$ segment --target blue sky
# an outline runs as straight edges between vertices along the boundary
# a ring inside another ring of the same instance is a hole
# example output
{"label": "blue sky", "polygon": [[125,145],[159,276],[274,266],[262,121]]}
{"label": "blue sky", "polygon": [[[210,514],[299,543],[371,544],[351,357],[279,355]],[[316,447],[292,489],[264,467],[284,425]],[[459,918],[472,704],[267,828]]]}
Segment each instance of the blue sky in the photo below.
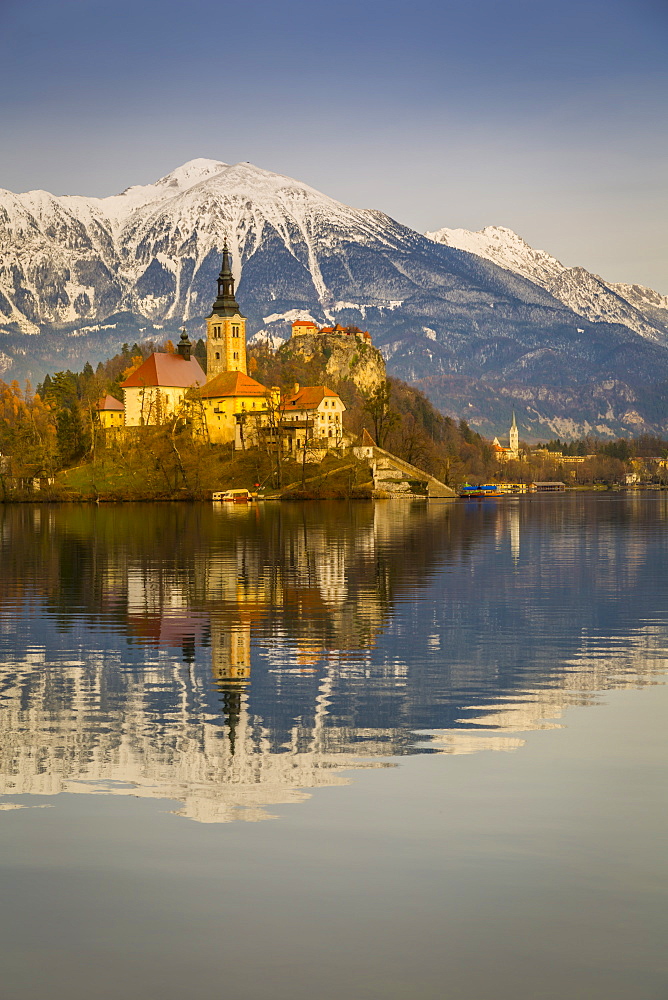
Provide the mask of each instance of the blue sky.
{"label": "blue sky", "polygon": [[505,0],[440,0],[364,0],[213,3],[208,0],[115,0],[0,0],[0,186],[19,191],[40,187],[55,193],[108,194],[158,178],[188,159],[203,155],[231,163],[243,160],[293,176],[351,205],[378,208],[421,231],[446,226],[476,229],[488,224],[506,225],[569,264],[581,264],[611,280],[638,281],[668,293],[666,191],[668,172],[668,2],[664,0]]}

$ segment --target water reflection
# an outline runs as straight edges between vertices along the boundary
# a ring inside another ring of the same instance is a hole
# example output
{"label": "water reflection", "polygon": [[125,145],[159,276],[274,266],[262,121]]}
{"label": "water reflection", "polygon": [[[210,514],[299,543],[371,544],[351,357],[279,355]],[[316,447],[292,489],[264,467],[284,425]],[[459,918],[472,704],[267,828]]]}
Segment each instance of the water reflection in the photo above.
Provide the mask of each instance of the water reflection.
{"label": "water reflection", "polygon": [[0,656],[0,793],[11,807],[20,795],[55,795],[62,791],[143,796],[178,800],[179,814],[203,822],[269,819],[272,806],[302,801],[315,787],[347,783],[358,766],[390,766],[392,757],[421,752],[450,754],[519,749],[528,730],[553,727],[567,705],[586,704],[607,688],[653,683],[665,668],[665,499],[549,498],[494,506],[414,503],[234,506],[0,507]]}

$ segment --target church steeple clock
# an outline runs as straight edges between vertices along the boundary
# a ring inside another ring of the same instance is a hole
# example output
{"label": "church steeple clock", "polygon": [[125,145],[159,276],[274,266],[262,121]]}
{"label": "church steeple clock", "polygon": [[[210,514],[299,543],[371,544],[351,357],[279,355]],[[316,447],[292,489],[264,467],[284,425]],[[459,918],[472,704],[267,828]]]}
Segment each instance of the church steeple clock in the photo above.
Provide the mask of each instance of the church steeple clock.
{"label": "church steeple clock", "polygon": [[207,378],[210,379],[222,372],[229,371],[239,371],[247,375],[245,318],[241,313],[235,298],[234,279],[231,268],[229,249],[225,241],[221,270],[217,279],[218,295],[213,305],[212,312],[206,319],[207,325]]}

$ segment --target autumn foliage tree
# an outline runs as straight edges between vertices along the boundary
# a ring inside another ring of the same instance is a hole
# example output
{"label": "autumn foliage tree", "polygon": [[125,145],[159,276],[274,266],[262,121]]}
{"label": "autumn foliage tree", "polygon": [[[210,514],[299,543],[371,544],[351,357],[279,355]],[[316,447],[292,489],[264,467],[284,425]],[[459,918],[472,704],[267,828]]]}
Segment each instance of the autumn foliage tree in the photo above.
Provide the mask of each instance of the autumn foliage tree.
{"label": "autumn foliage tree", "polygon": [[28,383],[23,391],[16,381],[8,384],[0,380],[0,453],[7,458],[10,474],[20,476],[44,476],[52,474],[57,463],[57,430],[54,407],[32,391]]}

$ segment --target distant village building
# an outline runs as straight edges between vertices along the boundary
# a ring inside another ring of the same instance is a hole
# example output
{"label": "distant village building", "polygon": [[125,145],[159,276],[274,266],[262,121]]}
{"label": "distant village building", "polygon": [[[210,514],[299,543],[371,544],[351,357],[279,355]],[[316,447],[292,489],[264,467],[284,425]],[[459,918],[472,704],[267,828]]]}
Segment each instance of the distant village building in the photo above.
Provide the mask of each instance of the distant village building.
{"label": "distant village building", "polygon": [[161,425],[182,410],[188,390],[205,384],[206,376],[198,361],[191,356],[192,346],[184,329],[175,354],[154,352],[121,384],[125,399],[125,427]]}
{"label": "distant village building", "polygon": [[123,427],[125,422],[125,409],[124,404],[111,395],[106,395],[96,402],[93,408],[99,420],[101,426],[105,429],[109,429]]}
{"label": "distant village building", "polygon": [[514,413],[513,411],[512,422],[509,432],[508,446],[502,446],[497,436],[493,439],[492,445],[495,455],[498,461],[502,462],[519,459],[519,433]]}

